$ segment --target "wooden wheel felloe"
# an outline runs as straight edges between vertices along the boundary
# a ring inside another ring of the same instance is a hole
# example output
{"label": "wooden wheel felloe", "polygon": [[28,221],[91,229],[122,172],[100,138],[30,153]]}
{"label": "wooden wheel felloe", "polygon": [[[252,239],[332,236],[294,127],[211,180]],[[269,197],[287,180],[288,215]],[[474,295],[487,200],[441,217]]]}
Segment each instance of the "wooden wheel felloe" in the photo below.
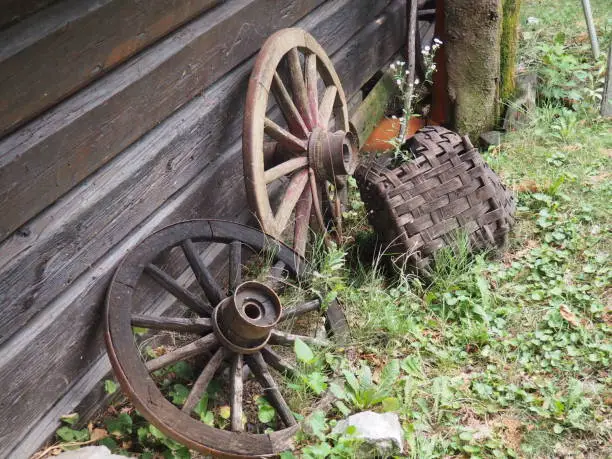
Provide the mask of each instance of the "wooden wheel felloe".
{"label": "wooden wheel felloe", "polygon": [[341,231],[341,201],[345,188],[345,176],[353,173],[356,165],[356,153],[353,137],[349,132],[347,104],[342,86],[330,60],[320,45],[304,30],[292,28],[278,31],[266,41],[258,56],[249,82],[243,128],[243,155],[247,195],[251,209],[255,212],[263,231],[279,238],[287,229],[291,230],[296,251],[304,255],[311,219],[314,227],[324,230],[328,229],[328,220],[334,222],[336,233]]}
{"label": "wooden wheel felloe", "polygon": [[[283,285],[299,285],[304,278],[307,267],[303,259],[285,245],[259,231],[239,224],[216,220],[193,220],[172,225],[153,234],[126,256],[115,273],[108,291],[106,315],[106,344],[111,363],[122,388],[142,415],[170,437],[197,451],[227,457],[256,457],[273,455],[290,448],[292,438],[297,429],[297,422],[277,383],[278,375],[294,372],[292,364],[278,353],[279,346],[292,346],[298,336],[286,325],[305,320],[313,313],[317,322],[321,312],[320,300],[305,298],[303,303],[284,309],[273,287],[279,279],[255,280],[251,263],[265,256],[274,266],[273,273],[283,272],[287,277]],[[268,434],[247,432],[244,425],[244,385],[254,380],[243,380],[247,369],[251,371],[278,416],[280,429]],[[227,404],[231,407],[227,429],[214,428],[193,417],[193,411],[214,377],[227,378]],[[199,367],[199,373],[181,407],[171,403],[158,387],[160,371],[186,360]],[[142,356],[132,327],[178,333],[181,342],[174,349],[149,359]],[[155,285],[173,296],[192,313],[190,318],[176,312],[175,317],[157,315],[143,307],[139,294]],[[196,280],[196,288],[187,288],[157,264],[167,256],[184,256]],[[325,313],[328,328],[335,334],[345,333],[345,323],[337,303],[332,303]],[[227,274],[217,273],[200,252],[206,244],[227,260]],[[316,345],[329,344],[326,339],[301,336],[304,341]],[[247,258],[249,252],[256,255]]]}

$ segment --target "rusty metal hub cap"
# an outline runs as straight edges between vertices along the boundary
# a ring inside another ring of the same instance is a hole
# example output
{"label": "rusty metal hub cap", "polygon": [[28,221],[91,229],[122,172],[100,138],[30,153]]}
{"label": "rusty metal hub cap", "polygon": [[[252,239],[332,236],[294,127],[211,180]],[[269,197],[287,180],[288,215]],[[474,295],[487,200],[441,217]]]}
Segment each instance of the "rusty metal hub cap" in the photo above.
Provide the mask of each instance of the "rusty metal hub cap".
{"label": "rusty metal hub cap", "polygon": [[325,234],[328,229],[339,235],[341,231],[341,202],[346,199],[346,177],[353,173],[356,165],[356,146],[350,136],[346,99],[338,76],[329,57],[312,36],[302,29],[288,28],[273,34],[264,44],[258,55],[250,78],[245,108],[243,131],[243,157],[246,191],[250,206],[264,231],[276,237],[287,236],[292,239],[295,250],[303,255],[312,230]]}
{"label": "rusty metal hub cap", "polygon": [[260,350],[267,344],[272,330],[281,317],[281,304],[279,298],[273,290],[264,284],[256,281],[251,281],[244,283],[237,287],[235,293],[221,302],[214,310],[212,316],[212,324],[215,335],[224,346],[233,351],[243,354],[252,354]]}
{"label": "rusty metal hub cap", "polygon": [[353,135],[344,131],[340,130],[333,133],[320,128],[315,128],[311,133],[308,140],[308,155],[309,163],[317,176],[321,179],[333,182],[336,175],[349,175],[354,172],[356,164],[354,150]]}
{"label": "rusty metal hub cap", "polygon": [[[346,322],[338,303],[333,302],[324,312],[317,298],[283,308],[276,292],[282,288],[284,298],[302,298],[309,291],[301,290],[294,295],[287,289],[298,288],[306,282],[307,265],[301,257],[285,245],[260,231],[239,224],[216,220],[194,220],[171,225],[151,235],[129,253],[119,266],[109,286],[106,308],[106,341],[108,354],[115,374],[123,390],[140,413],[168,436],[199,452],[226,457],[251,457],[274,456],[291,447],[293,436],[298,428],[296,419],[277,382],[281,375],[291,375],[296,371],[291,362],[292,351],[282,352],[283,347],[292,347],[298,338],[314,346],[328,346],[330,341],[313,336],[324,314],[327,329],[338,339],[347,332]],[[207,400],[208,387],[215,379],[223,389],[216,407],[230,407],[229,419],[212,427],[201,421],[195,410],[201,400]],[[275,431],[268,433],[244,407],[243,401],[251,401],[253,393],[263,393],[276,412]],[[194,379],[179,381],[190,391],[185,400],[177,401],[167,392],[169,378],[177,378],[177,364],[192,368]],[[143,350],[147,342],[167,339],[153,349]],[[259,272],[268,262],[272,268],[268,271]]]}

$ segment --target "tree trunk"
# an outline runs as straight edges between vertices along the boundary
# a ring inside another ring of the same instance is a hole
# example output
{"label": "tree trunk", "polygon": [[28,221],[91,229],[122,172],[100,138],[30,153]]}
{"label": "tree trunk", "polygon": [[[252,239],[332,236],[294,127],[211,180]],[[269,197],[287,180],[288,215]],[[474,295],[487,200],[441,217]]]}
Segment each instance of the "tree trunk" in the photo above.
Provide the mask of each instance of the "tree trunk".
{"label": "tree trunk", "polygon": [[500,58],[500,76],[501,80],[500,97],[502,102],[507,100],[514,96],[517,61],[518,25],[520,12],[521,0],[503,0],[503,17],[501,43]]}
{"label": "tree trunk", "polygon": [[450,101],[450,123],[452,128],[462,134],[467,134],[474,140],[478,138],[479,134],[494,127],[498,118],[499,81],[500,65],[500,45],[502,14],[501,0],[445,0],[444,5],[446,32],[446,49],[448,80],[448,93]]}

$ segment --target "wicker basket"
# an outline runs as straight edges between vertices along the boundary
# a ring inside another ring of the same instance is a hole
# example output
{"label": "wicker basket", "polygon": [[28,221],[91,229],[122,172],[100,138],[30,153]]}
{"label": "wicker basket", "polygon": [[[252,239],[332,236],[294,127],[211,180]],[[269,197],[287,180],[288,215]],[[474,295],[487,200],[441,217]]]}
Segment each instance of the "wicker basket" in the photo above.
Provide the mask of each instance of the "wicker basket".
{"label": "wicker basket", "polygon": [[441,127],[428,126],[418,131],[407,144],[415,159],[393,168],[391,158],[380,159],[360,165],[356,173],[361,195],[368,211],[370,222],[389,250],[402,255],[403,261],[426,272],[436,250],[452,245],[458,232],[462,231],[468,234],[472,249],[489,249],[500,248],[505,245],[509,231],[514,222],[515,200],[467,138]]}

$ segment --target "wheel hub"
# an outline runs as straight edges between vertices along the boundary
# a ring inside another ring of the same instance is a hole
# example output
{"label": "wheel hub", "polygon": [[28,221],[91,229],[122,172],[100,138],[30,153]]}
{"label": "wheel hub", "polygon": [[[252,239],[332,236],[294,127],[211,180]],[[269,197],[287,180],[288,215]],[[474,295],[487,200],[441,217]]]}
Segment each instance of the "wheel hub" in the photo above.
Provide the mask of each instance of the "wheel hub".
{"label": "wheel hub", "polygon": [[333,133],[321,128],[314,128],[308,139],[308,157],[310,166],[318,177],[328,180],[333,183],[336,176],[341,175],[350,175],[354,172],[356,164],[354,152],[354,139],[352,133],[339,130]]}
{"label": "wheel hub", "polygon": [[212,316],[212,324],[214,333],[223,345],[233,351],[243,354],[252,354],[261,349],[269,340],[272,328],[277,324],[281,316],[282,308],[281,302],[275,292],[263,283],[253,281],[249,281],[238,286],[233,295],[223,300],[214,310]]}

